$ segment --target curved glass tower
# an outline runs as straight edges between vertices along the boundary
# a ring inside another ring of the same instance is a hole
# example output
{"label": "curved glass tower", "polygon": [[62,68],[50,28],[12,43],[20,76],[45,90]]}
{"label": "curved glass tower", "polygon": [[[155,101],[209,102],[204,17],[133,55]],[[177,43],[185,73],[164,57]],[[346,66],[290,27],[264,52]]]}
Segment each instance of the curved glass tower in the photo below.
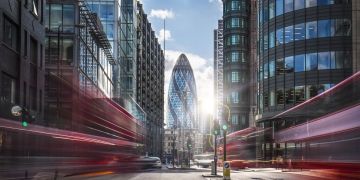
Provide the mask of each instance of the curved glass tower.
{"label": "curved glass tower", "polygon": [[169,86],[168,97],[168,109],[167,122],[168,128],[177,128],[192,129],[197,127],[196,123],[197,111],[197,93],[194,75],[190,64],[187,58],[184,54],[181,54],[177,60],[173,70]]}

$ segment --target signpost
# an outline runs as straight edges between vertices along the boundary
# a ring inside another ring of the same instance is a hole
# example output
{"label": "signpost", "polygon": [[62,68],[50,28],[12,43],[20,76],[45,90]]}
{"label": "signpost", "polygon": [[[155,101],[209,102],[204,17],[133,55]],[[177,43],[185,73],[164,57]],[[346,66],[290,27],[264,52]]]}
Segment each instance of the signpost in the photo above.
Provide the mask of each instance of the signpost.
{"label": "signpost", "polygon": [[223,166],[223,179],[226,180],[230,180],[231,179],[230,176],[230,162],[228,161],[224,161]]}

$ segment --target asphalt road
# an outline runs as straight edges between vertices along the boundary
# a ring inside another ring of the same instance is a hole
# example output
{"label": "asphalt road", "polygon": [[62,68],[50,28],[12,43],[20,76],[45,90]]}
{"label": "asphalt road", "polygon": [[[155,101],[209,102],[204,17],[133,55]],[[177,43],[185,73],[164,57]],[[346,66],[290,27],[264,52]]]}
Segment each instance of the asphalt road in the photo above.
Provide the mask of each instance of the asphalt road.
{"label": "asphalt road", "polygon": [[[223,178],[215,178],[205,177],[201,176],[210,174],[210,169],[177,170],[170,170],[165,167],[161,169],[157,169],[137,172],[135,173],[122,173],[120,174],[112,172],[95,172],[67,178],[63,179],[70,180],[86,179],[93,180],[219,180]],[[239,179],[244,180],[309,180],[328,179],[324,177],[314,176],[305,175],[300,173],[291,173],[283,172],[279,170],[269,169],[259,169],[255,170],[248,170],[236,171],[232,172],[231,177],[232,180]],[[221,172],[218,173],[221,174]]]}

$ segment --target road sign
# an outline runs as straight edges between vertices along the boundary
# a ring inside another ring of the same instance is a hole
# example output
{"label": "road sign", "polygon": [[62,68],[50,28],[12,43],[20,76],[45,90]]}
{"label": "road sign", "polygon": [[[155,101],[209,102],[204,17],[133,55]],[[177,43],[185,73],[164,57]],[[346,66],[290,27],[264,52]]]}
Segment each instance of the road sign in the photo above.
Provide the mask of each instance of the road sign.
{"label": "road sign", "polygon": [[229,180],[230,178],[230,162],[228,161],[224,161],[223,168],[223,179]]}

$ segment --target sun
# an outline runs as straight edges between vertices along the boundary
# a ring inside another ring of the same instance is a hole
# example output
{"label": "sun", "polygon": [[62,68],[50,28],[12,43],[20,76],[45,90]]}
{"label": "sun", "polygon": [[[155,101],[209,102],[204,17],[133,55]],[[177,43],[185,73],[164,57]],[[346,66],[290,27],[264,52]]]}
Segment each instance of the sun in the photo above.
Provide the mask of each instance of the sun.
{"label": "sun", "polygon": [[205,99],[202,99],[201,101],[201,105],[200,103],[201,109],[201,113],[213,115],[214,113],[214,99],[213,97],[209,97]]}

